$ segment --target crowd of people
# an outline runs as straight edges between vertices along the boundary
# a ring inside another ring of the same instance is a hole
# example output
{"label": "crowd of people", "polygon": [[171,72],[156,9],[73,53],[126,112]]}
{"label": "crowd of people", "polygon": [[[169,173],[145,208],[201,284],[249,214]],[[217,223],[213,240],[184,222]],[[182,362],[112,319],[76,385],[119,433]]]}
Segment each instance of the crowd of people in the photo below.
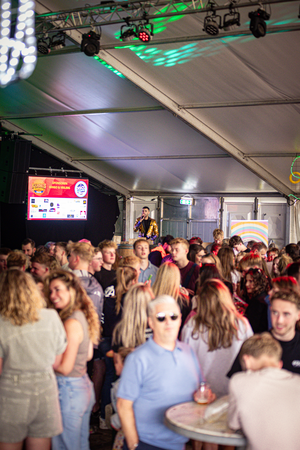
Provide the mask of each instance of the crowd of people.
{"label": "crowd of people", "polygon": [[[105,240],[95,247],[86,238],[76,242],[49,242],[37,248],[32,238],[23,241],[21,250],[0,248],[0,450],[22,450],[24,443],[31,450],[88,450],[91,419],[98,420],[100,429],[114,428],[115,437],[112,449],[137,450],[182,450],[187,439],[164,426],[164,412],[175,404],[193,400],[200,383],[204,381],[210,385],[209,402],[229,394],[228,420],[231,429],[243,429],[252,450],[289,448],[295,450],[299,447],[300,433],[296,424],[299,403],[293,400],[300,388],[300,335],[297,326],[300,316],[300,253],[298,244],[290,244],[282,249],[252,241],[245,244],[238,235],[225,240],[223,230],[214,230],[212,243],[205,247],[199,236],[188,240],[167,235],[155,247],[147,236],[158,235],[145,207],[135,226],[146,234],[134,242],[132,255],[120,257],[115,241]],[[203,443],[203,450],[217,450],[218,444]],[[202,444],[193,443],[193,449],[200,449]],[[251,376],[240,372],[251,371]]]}

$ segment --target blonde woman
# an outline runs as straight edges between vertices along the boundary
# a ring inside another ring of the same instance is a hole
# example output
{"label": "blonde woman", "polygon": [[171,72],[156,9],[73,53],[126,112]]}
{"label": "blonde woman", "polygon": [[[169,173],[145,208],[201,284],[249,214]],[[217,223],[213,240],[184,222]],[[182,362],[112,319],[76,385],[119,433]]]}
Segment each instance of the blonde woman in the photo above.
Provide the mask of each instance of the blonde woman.
{"label": "blonde woman", "polygon": [[155,296],[156,297],[163,295],[169,295],[175,299],[178,303],[181,311],[182,317],[182,321],[179,334],[181,330],[185,321],[191,310],[191,306],[189,298],[189,294],[187,290],[180,285],[181,281],[180,271],[177,266],[173,263],[167,262],[160,267],[156,275],[156,279],[153,285],[152,289]]}
{"label": "blonde woman", "polygon": [[58,388],[63,422],[63,432],[52,439],[52,450],[89,450],[89,421],[92,408],[95,402],[95,398],[93,386],[87,374],[87,361],[93,357],[93,344],[98,344],[100,332],[99,319],[93,304],[82,287],[78,278],[73,273],[61,270],[57,270],[50,273],[45,282],[45,294],[49,307],[57,309],[66,331],[68,344],[60,363],[56,368]]}
{"label": "blonde woman", "polygon": [[0,450],[21,450],[26,439],[26,449],[50,450],[51,438],[62,432],[62,424],[58,396],[57,384],[52,366],[59,365],[67,344],[65,331],[56,311],[43,309],[44,302],[35,283],[30,275],[20,270],[11,268],[0,275],[0,376]]}
{"label": "blonde woman", "polygon": [[117,268],[117,283],[116,292],[115,311],[120,320],[121,317],[119,317],[124,298],[126,294],[130,288],[132,286],[138,282],[138,272],[134,267],[127,266]]}
{"label": "blonde woman", "polygon": [[204,377],[211,386],[212,391],[219,397],[228,394],[228,386],[229,380],[226,376],[232,365],[238,353],[243,342],[253,334],[249,322],[238,313],[234,305],[229,291],[222,281],[216,279],[212,279],[205,282],[200,288],[198,292],[198,300],[197,313],[187,323],[183,328],[182,333],[182,341],[188,343],[193,349],[198,357],[203,373]]}
{"label": "blonde woman", "polygon": [[125,296],[122,317],[121,321],[116,326],[113,333],[112,346],[115,353],[119,347],[134,348],[144,343],[146,340],[147,320],[148,322],[147,313],[147,306],[149,302],[155,298],[150,287],[142,283],[138,283],[130,288]]}

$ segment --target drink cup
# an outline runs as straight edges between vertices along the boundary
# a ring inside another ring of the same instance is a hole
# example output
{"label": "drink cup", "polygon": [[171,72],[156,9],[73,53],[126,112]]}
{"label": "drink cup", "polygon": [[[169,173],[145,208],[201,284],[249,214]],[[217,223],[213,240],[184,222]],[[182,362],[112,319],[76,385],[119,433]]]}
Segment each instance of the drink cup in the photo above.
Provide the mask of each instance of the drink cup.
{"label": "drink cup", "polygon": [[201,382],[196,394],[195,398],[198,404],[207,404],[208,402],[210,391],[210,386],[209,384],[205,382]]}

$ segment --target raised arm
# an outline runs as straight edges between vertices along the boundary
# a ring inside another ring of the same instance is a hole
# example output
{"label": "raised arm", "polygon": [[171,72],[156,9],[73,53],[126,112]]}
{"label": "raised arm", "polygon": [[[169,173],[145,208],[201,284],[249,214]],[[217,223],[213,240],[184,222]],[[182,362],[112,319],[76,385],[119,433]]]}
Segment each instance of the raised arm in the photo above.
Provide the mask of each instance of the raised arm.
{"label": "raised arm", "polygon": [[133,407],[133,402],[129,400],[121,398],[118,398],[117,403],[117,408],[121,423],[122,427],[129,450],[133,450],[138,446],[139,439],[136,427],[134,412]]}
{"label": "raised arm", "polygon": [[134,232],[137,232],[139,228],[139,227],[143,221],[144,220],[144,216],[140,216],[142,217],[138,217],[135,222],[134,228]]}

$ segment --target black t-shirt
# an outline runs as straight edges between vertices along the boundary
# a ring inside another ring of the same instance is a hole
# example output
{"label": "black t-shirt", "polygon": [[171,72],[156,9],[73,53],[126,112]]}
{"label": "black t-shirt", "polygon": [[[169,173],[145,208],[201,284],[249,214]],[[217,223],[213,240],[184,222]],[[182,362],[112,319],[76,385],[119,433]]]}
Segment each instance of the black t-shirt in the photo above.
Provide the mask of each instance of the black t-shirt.
{"label": "black t-shirt", "polygon": [[144,219],[142,223],[144,228],[144,236],[146,236],[149,228],[150,227],[151,219],[147,219],[147,220]]}
{"label": "black t-shirt", "polygon": [[107,288],[113,285],[115,289],[116,285],[116,271],[114,270],[110,270],[110,271],[102,267],[100,272],[95,272],[94,276],[103,288],[105,298],[107,296],[111,297],[115,295],[115,292],[113,292],[113,295],[105,295],[105,292]]}
{"label": "black t-shirt", "polygon": [[286,342],[278,340],[281,346],[283,351],[282,358],[283,364],[283,368],[294,373],[300,374],[300,334],[297,330],[295,336],[291,341]]}
{"label": "black t-shirt", "polygon": [[[286,341],[288,342],[278,340],[282,348],[283,353],[282,356],[283,368],[294,373],[300,374],[300,334],[297,330],[295,336],[291,341]],[[239,360],[239,356],[238,354],[230,370],[227,374],[227,377],[231,378],[234,373],[241,372],[242,370]]]}
{"label": "black t-shirt", "polygon": [[262,293],[258,295],[251,298],[245,297],[245,300],[248,304],[245,314],[245,316],[248,320],[252,328],[254,333],[261,333],[268,330],[268,306],[264,300],[267,294],[266,292],[262,292]]}
{"label": "black t-shirt", "polygon": [[102,332],[103,337],[111,337],[113,333],[113,331],[116,325],[121,319],[122,318],[123,304],[125,294],[124,294],[121,301],[121,307],[118,314],[117,315],[116,308],[116,298],[114,297],[109,297],[105,298],[103,309],[103,321],[102,325],[103,329],[103,334]]}

